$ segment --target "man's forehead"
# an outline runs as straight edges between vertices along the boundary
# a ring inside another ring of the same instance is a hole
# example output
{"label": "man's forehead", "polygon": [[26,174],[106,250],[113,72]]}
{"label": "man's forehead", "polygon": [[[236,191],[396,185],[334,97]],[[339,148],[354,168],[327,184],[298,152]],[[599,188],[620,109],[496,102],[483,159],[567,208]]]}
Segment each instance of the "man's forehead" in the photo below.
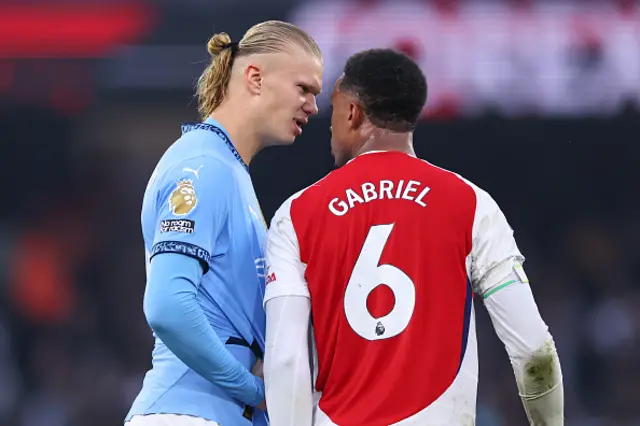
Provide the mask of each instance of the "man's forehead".
{"label": "man's forehead", "polygon": [[309,83],[313,83],[319,87],[321,87],[323,69],[322,62],[317,58],[305,52],[305,54],[298,55],[290,54],[285,54],[276,59],[274,63],[285,71],[298,75],[299,77],[309,79]]}
{"label": "man's forehead", "polygon": [[306,66],[299,68],[297,74],[304,84],[309,85],[314,91],[319,93],[322,89],[322,72],[323,72],[321,64],[317,64],[313,66]]}
{"label": "man's forehead", "polygon": [[340,75],[333,85],[332,98],[332,99],[337,95],[340,93],[340,86],[344,78],[344,74]]}

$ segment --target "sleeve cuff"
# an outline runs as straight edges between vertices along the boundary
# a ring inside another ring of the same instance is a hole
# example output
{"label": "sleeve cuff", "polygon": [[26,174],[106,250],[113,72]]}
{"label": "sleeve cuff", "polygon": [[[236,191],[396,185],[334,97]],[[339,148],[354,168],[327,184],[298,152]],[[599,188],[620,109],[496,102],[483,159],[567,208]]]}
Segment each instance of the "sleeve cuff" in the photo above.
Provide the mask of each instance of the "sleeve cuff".
{"label": "sleeve cuff", "polygon": [[209,264],[210,256],[209,252],[196,245],[189,243],[177,241],[163,241],[155,244],[152,248],[149,259],[151,260],[154,257],[159,254],[166,253],[175,253],[184,255],[198,260],[203,270],[203,274],[207,273],[209,269]]}

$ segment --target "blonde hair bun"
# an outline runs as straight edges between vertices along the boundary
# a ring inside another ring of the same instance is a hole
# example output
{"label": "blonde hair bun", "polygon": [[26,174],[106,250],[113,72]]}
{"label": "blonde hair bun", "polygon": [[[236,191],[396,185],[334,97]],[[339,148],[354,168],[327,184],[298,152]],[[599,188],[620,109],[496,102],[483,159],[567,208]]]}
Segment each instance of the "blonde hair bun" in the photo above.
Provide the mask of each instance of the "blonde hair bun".
{"label": "blonde hair bun", "polygon": [[222,33],[218,33],[212,36],[207,45],[208,51],[211,56],[214,57],[220,54],[229,43],[231,43],[231,38],[227,33],[223,32]]}

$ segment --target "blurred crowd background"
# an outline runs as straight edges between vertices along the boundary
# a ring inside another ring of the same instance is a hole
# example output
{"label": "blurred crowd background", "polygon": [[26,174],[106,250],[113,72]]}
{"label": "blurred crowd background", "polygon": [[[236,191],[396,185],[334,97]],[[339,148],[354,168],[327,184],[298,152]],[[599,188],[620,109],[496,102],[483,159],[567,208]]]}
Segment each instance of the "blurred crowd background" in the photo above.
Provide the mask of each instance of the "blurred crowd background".
{"label": "blurred crowd background", "polygon": [[[197,77],[207,62],[206,43],[213,32],[226,31],[237,41],[248,27],[265,19],[283,19],[299,24],[317,38],[325,57],[325,93],[319,97],[321,112],[293,147],[267,149],[254,160],[250,170],[267,219],[285,198],[331,171],[328,92],[349,54],[369,47],[394,47],[414,57],[426,71],[430,89],[429,101],[415,139],[418,156],[462,174],[491,193],[503,209],[515,231],[539,307],[556,340],[564,371],[567,426],[639,426],[640,422],[640,278],[640,224],[640,2],[636,0],[413,0],[342,1],[316,0],[75,0],[0,1],[0,181],[4,187],[0,207],[0,426],[107,426],[120,424],[150,365],[151,333],[143,318],[144,261],[139,216],[144,185],[161,153],[179,136],[181,122],[198,120],[192,92]],[[477,426],[517,426],[526,424],[509,361],[481,303],[477,300],[480,367]]]}

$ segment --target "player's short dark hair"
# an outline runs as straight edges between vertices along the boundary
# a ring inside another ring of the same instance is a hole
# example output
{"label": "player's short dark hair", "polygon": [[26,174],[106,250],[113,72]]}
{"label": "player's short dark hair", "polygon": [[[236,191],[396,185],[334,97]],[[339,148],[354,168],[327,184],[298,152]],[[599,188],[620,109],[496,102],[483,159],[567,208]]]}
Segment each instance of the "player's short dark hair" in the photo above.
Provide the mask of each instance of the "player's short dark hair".
{"label": "player's short dark hair", "polygon": [[417,64],[403,53],[389,49],[372,49],[356,53],[348,59],[344,69],[344,76],[338,89],[353,93],[359,99],[368,118],[376,126],[394,131],[410,131],[414,129],[424,107],[427,96],[427,84],[425,76]]}

